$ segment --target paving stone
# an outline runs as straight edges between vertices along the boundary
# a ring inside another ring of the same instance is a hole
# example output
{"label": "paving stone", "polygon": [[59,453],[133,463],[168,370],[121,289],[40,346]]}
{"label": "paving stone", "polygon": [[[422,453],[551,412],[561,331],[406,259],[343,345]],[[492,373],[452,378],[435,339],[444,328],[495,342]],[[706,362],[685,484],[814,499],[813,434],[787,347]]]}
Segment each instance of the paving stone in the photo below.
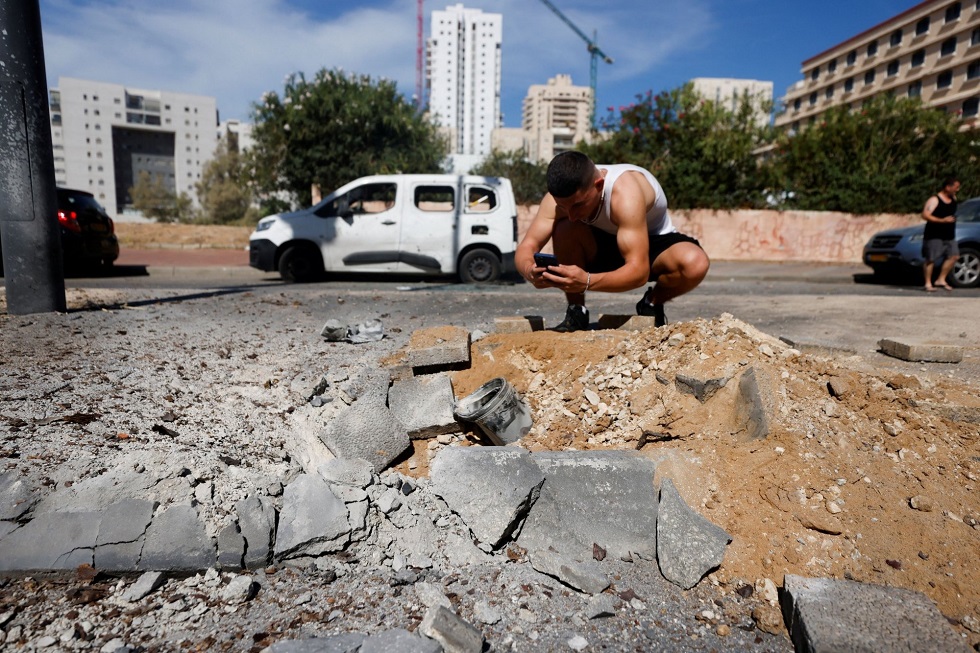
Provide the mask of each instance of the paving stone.
{"label": "paving stone", "polygon": [[342,458],[356,458],[366,460],[372,464],[376,473],[386,468],[407,449],[412,445],[405,428],[385,405],[383,395],[380,401],[358,401],[342,410],[326,427],[320,438],[335,457]]}
{"label": "paving stone", "polygon": [[123,601],[133,602],[141,600],[163,585],[166,580],[166,576],[163,572],[155,571],[142,573],[139,578],[122,593],[121,597]]}
{"label": "paving stone", "polygon": [[154,518],[146,532],[144,545],[138,568],[142,570],[171,571],[197,571],[216,566],[216,545],[207,534],[195,508],[189,505],[174,505],[165,509]]}
{"label": "paving stone", "polygon": [[678,390],[684,393],[691,394],[702,404],[709,399],[720,389],[726,385],[729,379],[728,377],[705,379],[695,376],[693,374],[679,373],[675,375],[675,384]]}
{"label": "paving stone", "polygon": [[481,631],[457,615],[451,610],[443,606],[436,606],[427,610],[420,625],[419,629],[423,634],[439,643],[445,653],[481,653],[483,646],[483,635]]}
{"label": "paving stone", "polygon": [[414,634],[402,628],[396,628],[365,638],[358,653],[440,653],[443,649],[437,641]]}
{"label": "paving stone", "polygon": [[355,401],[361,401],[365,400],[373,402],[378,401],[385,402],[391,383],[391,375],[387,370],[370,368],[362,370],[352,377],[344,381],[338,383],[338,388],[350,398]]}
{"label": "paving stone", "polygon": [[528,333],[536,331],[540,331],[544,329],[544,320],[542,316],[507,316],[494,318],[494,333],[503,334]]}
{"label": "paving stone", "polygon": [[65,512],[61,513],[41,513],[29,522],[0,540],[0,571],[20,572],[25,571],[73,570],[80,564],[93,564],[93,554],[100,523],[100,514],[93,512]]}
{"label": "paving stone", "polygon": [[539,498],[532,508],[517,541],[530,551],[554,549],[575,559],[587,559],[592,556],[593,544],[599,544],[610,556],[621,557],[633,552],[652,560],[656,553],[657,499],[653,482],[656,463],[632,452],[620,451],[592,451],[588,452],[537,452],[530,455],[546,478]]}
{"label": "paving stone", "polygon": [[578,561],[550,550],[532,552],[530,561],[533,568],[540,572],[556,578],[565,584],[578,590],[591,595],[597,594],[609,587],[610,583],[609,579],[595,560]]}
{"label": "paving stone", "polygon": [[127,499],[112,504],[102,514],[94,554],[94,566],[98,569],[106,571],[131,571],[137,568],[144,543],[144,537],[147,529],[152,520],[157,503],[153,501],[138,499]]}
{"label": "paving stone", "polygon": [[245,568],[252,569],[266,566],[271,560],[272,543],[276,527],[276,511],[274,503],[270,497],[263,495],[250,495],[236,504],[235,511],[238,517],[238,523],[241,534],[245,541],[245,551],[242,560]]}
{"label": "paving stone", "polygon": [[655,318],[651,316],[606,314],[599,315],[598,324],[598,329],[615,329],[627,331],[644,331],[656,328]]}
{"label": "paving stone", "polygon": [[687,590],[697,584],[704,575],[721,564],[727,544],[731,541],[731,536],[721,528],[694,512],[684,501],[669,478],[664,478],[661,483],[657,532],[657,556],[661,572],[666,579]]}
{"label": "paving stone", "polygon": [[615,606],[616,600],[612,595],[603,593],[592,596],[589,600],[585,611],[587,618],[592,619],[615,616],[616,612]]}
{"label": "paving stone", "polygon": [[374,479],[373,472],[373,465],[368,461],[361,459],[339,458],[327,462],[317,468],[317,473],[326,481],[331,484],[345,485],[365,489],[372,484]]}
{"label": "paving stone", "polygon": [[514,533],[538,497],[545,477],[526,450],[515,448],[448,447],[439,452],[432,463],[430,473],[433,491],[444,499],[449,507],[460,516],[478,540],[497,547]]}
{"label": "paving stone", "polygon": [[300,474],[285,488],[274,552],[277,561],[303,556],[314,556],[343,549],[348,542],[351,529],[348,520],[348,511],[344,503],[331,492],[328,484],[317,475]]}
{"label": "paving stone", "polygon": [[908,361],[919,362],[959,363],[963,360],[963,347],[925,338],[886,338],[879,340],[878,345],[883,354]]}
{"label": "paving stone", "polygon": [[967,652],[971,649],[953,630],[931,600],[923,594],[912,590],[858,582],[787,575],[784,579],[784,591],[781,595],[781,603],[785,622],[796,649],[799,653],[827,653],[841,651],[943,653]]}
{"label": "paving stone", "polygon": [[[461,327],[438,327],[431,329],[423,329],[415,331],[405,352],[406,361],[414,368],[452,366],[470,363],[470,331]],[[412,341],[432,342],[437,343],[430,346],[422,347],[416,347],[410,346]]]}
{"label": "paving stone", "polygon": [[32,490],[27,480],[14,470],[0,474],[0,521],[5,520],[13,521],[18,519],[28,512],[38,502],[38,497]]}
{"label": "paving stone", "polygon": [[403,425],[412,439],[426,439],[440,434],[459,432],[461,429],[453,414],[455,399],[450,378],[447,374],[437,374],[424,377],[415,377],[394,383],[388,392],[388,404],[393,414]]}
{"label": "paving stone", "polygon": [[277,642],[262,650],[262,653],[357,653],[360,649],[367,636],[359,633],[346,633],[332,636],[312,638],[301,640],[285,640]]}
{"label": "paving stone", "polygon": [[740,433],[744,433],[743,439],[753,440],[766,438],[770,432],[777,406],[776,400],[769,377],[763,372],[759,372],[753,367],[749,367],[742,374],[739,380],[738,391],[735,401],[735,413],[736,427]]}
{"label": "paving stone", "polygon": [[854,349],[843,346],[837,343],[812,339],[804,337],[800,338],[798,337],[780,336],[779,340],[802,353],[813,354],[820,356],[829,356],[850,355],[857,353]]}
{"label": "paving stone", "polygon": [[238,570],[243,568],[243,560],[246,548],[246,541],[240,530],[238,524],[232,523],[227,525],[219,531],[217,539],[217,564],[220,569]]}

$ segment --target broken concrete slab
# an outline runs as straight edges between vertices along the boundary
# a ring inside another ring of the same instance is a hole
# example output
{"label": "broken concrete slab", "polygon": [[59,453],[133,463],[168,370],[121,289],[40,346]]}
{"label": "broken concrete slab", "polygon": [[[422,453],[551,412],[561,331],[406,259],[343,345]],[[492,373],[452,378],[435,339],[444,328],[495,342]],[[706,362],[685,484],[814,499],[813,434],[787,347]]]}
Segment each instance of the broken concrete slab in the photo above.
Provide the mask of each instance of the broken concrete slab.
{"label": "broken concrete slab", "polygon": [[238,524],[232,523],[227,525],[219,531],[217,539],[217,564],[220,569],[239,570],[243,568],[243,559],[246,549],[246,541],[240,530]]}
{"label": "broken concrete slab", "polygon": [[101,516],[94,512],[64,512],[60,513],[41,513],[29,522],[0,540],[0,572],[21,572],[74,570],[79,564],[93,564],[93,551],[97,540]]}
{"label": "broken concrete slab", "polygon": [[745,439],[753,440],[766,438],[770,432],[776,408],[776,402],[770,381],[764,372],[757,372],[754,367],[750,367],[739,377],[738,390],[735,402],[735,415],[736,429],[745,434]]}
{"label": "broken concrete slab", "polygon": [[503,334],[529,333],[536,331],[540,331],[544,329],[544,320],[542,316],[508,316],[494,318],[494,333]]}
{"label": "broken concrete slab", "polygon": [[332,485],[343,485],[363,489],[371,485],[374,479],[373,472],[373,465],[368,461],[361,459],[337,458],[318,467],[316,471],[326,482]]}
{"label": "broken concrete slab", "polygon": [[101,517],[94,555],[94,566],[98,569],[108,571],[130,571],[136,568],[140,558],[144,543],[144,536],[153,518],[153,514],[157,506],[156,502],[138,499],[127,499],[110,505]]}
{"label": "broken concrete slab", "polygon": [[731,540],[731,536],[721,528],[693,511],[682,498],[671,480],[666,477],[661,483],[657,529],[657,557],[661,572],[666,579],[685,589],[689,589],[697,584],[706,573],[720,565],[724,557],[725,548]]}
{"label": "broken concrete slab", "polygon": [[356,653],[361,650],[362,645],[367,636],[359,633],[346,633],[342,634],[324,637],[316,637],[300,640],[282,640],[262,649],[262,653]]}
{"label": "broken concrete slab", "polygon": [[438,453],[431,466],[430,476],[433,491],[444,499],[451,510],[458,514],[477,539],[497,548],[518,529],[531,507],[538,498],[545,477],[528,452],[521,448],[448,447]]}
{"label": "broken concrete slab", "polygon": [[358,401],[340,411],[334,419],[330,421],[321,435],[321,439],[334,456],[341,458],[356,458],[366,460],[372,464],[375,471],[380,472],[386,468],[407,449],[411,447],[411,442],[405,428],[384,403],[384,394],[379,400],[366,400]]}
{"label": "broken concrete slab", "polygon": [[139,578],[123,592],[121,596],[122,600],[129,602],[135,602],[144,598],[163,585],[166,580],[166,575],[162,572],[152,571],[141,574]]}
{"label": "broken concrete slab", "polygon": [[420,636],[401,628],[396,628],[374,635],[370,636],[363,640],[359,653],[391,653],[396,651],[400,653],[440,653],[442,649],[441,645],[435,640]]}
{"label": "broken concrete slab", "polygon": [[444,653],[480,653],[483,649],[483,635],[481,631],[457,615],[450,609],[442,605],[438,605],[427,610],[419,627],[421,633],[441,644]]}
{"label": "broken concrete slab", "polygon": [[405,427],[411,439],[424,439],[447,433],[452,433],[462,431],[453,414],[455,398],[450,377],[446,374],[436,374],[424,377],[413,377],[409,379],[395,382],[388,391],[388,404],[393,414]]}
{"label": "broken concrete slab", "polygon": [[956,635],[932,601],[922,593],[911,590],[852,581],[786,575],[784,579],[784,590],[781,594],[781,604],[786,625],[797,651],[809,653],[820,653],[836,651],[872,651],[883,653],[914,651],[921,653],[969,651],[968,645]]}
{"label": "broken concrete slab", "polygon": [[38,497],[32,490],[27,479],[13,470],[0,474],[0,521],[10,521],[17,520],[28,512],[38,502]]}
{"label": "broken concrete slab", "polygon": [[350,528],[347,506],[332,493],[328,484],[316,474],[300,474],[285,488],[274,552],[277,561],[304,556],[317,556],[325,553],[342,550],[349,541]]}
{"label": "broken concrete slab", "polygon": [[155,516],[145,534],[145,541],[137,569],[149,571],[169,571],[182,572],[197,571],[213,567],[217,560],[215,543],[207,534],[195,507],[186,504],[170,506]]}
{"label": "broken concrete slab", "polygon": [[599,316],[597,324],[599,329],[616,329],[628,331],[642,331],[651,330],[656,328],[656,318],[650,316],[603,314]]}
{"label": "broken concrete slab", "polygon": [[565,584],[579,591],[592,595],[600,593],[610,585],[609,579],[595,560],[578,561],[551,550],[538,550],[531,554],[530,561],[533,568],[542,573],[555,578]]}
{"label": "broken concrete slab", "polygon": [[623,557],[632,552],[652,560],[656,553],[657,499],[653,482],[656,463],[633,452],[619,451],[591,451],[587,452],[537,452],[530,455],[546,478],[539,498],[532,508],[518,538],[518,543],[531,551],[553,549],[576,559],[588,559],[592,554],[594,544],[599,544],[610,556]]}
{"label": "broken concrete slab", "polygon": [[851,355],[856,353],[855,349],[844,346],[837,343],[804,337],[779,336],[779,340],[794,349],[802,353],[826,356]]}
{"label": "broken concrete slab", "polygon": [[962,361],[963,355],[963,347],[942,342],[937,340],[922,338],[885,338],[878,341],[878,346],[882,353],[902,360],[916,362],[958,363]]}
{"label": "broken concrete slab", "polygon": [[235,511],[238,516],[238,523],[241,534],[245,541],[245,550],[242,562],[245,568],[252,569],[266,566],[271,561],[272,541],[275,534],[277,517],[274,502],[270,497],[263,495],[250,495],[236,504]]}
{"label": "broken concrete slab", "polygon": [[433,328],[416,330],[412,335],[405,353],[406,362],[414,368],[426,368],[452,366],[470,363],[470,332],[466,328],[445,326]]}
{"label": "broken concrete slab", "polygon": [[675,376],[675,385],[680,392],[693,395],[701,404],[709,399],[729,381],[729,377],[723,377],[706,379],[698,377],[691,373],[677,373]]}
{"label": "broken concrete slab", "polygon": [[[283,447],[289,454],[291,458],[297,462],[306,473],[314,473],[319,465],[336,458],[320,437],[328,421],[324,407],[307,403],[299,406],[288,416],[289,428],[283,429],[284,437]],[[329,414],[333,416],[333,410],[331,406]]]}

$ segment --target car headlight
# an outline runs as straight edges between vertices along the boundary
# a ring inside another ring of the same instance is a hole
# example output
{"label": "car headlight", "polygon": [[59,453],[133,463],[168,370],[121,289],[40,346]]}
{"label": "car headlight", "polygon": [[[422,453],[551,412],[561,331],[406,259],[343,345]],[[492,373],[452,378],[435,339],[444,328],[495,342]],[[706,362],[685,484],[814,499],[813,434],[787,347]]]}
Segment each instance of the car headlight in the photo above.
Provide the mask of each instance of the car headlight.
{"label": "car headlight", "polygon": [[270,220],[266,221],[260,221],[256,226],[255,231],[260,232],[269,229],[273,225],[274,220]]}
{"label": "car headlight", "polygon": [[909,237],[909,242],[915,243],[917,242],[921,242],[923,239],[923,234],[919,233],[921,234],[915,234]]}

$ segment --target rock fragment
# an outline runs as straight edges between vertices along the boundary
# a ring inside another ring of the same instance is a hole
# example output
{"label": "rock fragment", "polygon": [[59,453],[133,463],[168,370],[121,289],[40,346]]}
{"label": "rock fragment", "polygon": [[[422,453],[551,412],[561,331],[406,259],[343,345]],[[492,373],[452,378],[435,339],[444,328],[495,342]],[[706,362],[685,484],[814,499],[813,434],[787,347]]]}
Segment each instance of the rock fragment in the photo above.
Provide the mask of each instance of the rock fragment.
{"label": "rock fragment", "polygon": [[657,557],[662,574],[670,581],[685,589],[689,589],[698,583],[704,575],[721,564],[727,544],[731,541],[731,536],[722,529],[694,512],[684,501],[670,479],[664,479],[661,484],[659,513],[657,528]]}

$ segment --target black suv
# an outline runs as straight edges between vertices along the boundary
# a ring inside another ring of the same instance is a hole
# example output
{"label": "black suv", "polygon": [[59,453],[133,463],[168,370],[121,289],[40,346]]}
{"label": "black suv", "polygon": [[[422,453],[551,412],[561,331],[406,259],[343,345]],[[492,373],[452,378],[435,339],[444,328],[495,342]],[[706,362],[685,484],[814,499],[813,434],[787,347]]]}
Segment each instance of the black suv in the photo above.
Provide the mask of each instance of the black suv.
{"label": "black suv", "polygon": [[[73,271],[93,267],[110,268],[119,255],[119,245],[114,230],[114,223],[91,193],[72,189],[57,188],[57,219],[60,229],[65,271]],[[0,274],[4,273],[2,261],[0,261]]]}

